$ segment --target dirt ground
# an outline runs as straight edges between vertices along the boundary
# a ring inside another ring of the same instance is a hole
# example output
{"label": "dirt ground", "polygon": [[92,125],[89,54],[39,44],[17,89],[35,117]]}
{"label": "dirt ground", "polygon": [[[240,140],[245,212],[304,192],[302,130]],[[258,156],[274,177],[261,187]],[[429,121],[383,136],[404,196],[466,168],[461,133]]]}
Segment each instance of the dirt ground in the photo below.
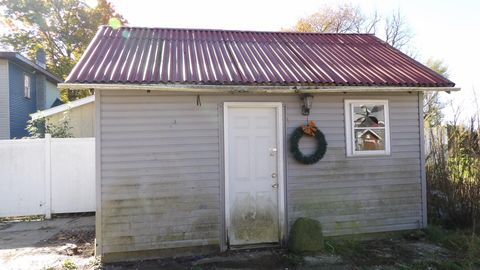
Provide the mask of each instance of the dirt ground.
{"label": "dirt ground", "polygon": [[187,257],[156,260],[149,260],[108,264],[102,267],[107,270],[140,269],[148,270],[159,269],[185,269],[200,270],[223,269],[296,269],[345,270],[368,269],[372,270],[383,269],[397,269],[401,270],[412,269],[479,269],[474,267],[468,268],[457,267],[454,263],[457,254],[434,244],[429,243],[422,239],[406,239],[402,237],[388,239],[347,242],[340,244],[327,241],[328,250],[322,255],[299,256],[293,255],[281,249],[268,249],[232,251],[226,253],[208,256]]}
{"label": "dirt ground", "polygon": [[149,270],[158,269],[190,269],[195,270],[228,269],[341,269],[402,269],[480,269],[477,264],[466,268],[456,263],[461,260],[464,255],[454,250],[442,247],[427,240],[422,234],[400,235],[396,237],[373,240],[361,240],[350,239],[345,241],[329,240],[325,241],[326,251],[320,255],[301,256],[293,255],[282,249],[263,249],[234,251],[206,256],[184,257],[165,259],[142,260],[136,261],[101,265],[94,257],[94,216],[71,216],[48,220],[18,221],[0,222],[0,270],[35,269],[47,270],[60,269],[103,269],[108,270],[141,269]]}
{"label": "dirt ground", "polygon": [[82,216],[77,215],[68,217],[56,218],[49,220],[14,221],[0,222],[0,269],[35,269],[46,269],[50,270],[57,269],[92,269],[97,263],[94,257],[95,219],[94,215]]}

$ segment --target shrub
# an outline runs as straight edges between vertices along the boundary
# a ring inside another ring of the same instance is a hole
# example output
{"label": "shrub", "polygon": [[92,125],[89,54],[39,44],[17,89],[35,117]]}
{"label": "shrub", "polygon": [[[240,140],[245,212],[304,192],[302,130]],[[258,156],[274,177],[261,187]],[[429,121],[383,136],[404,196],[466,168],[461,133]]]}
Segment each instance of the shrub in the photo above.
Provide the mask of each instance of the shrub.
{"label": "shrub", "polygon": [[46,133],[51,134],[52,137],[57,138],[68,138],[73,137],[71,131],[72,127],[70,126],[69,117],[64,117],[62,121],[57,124],[49,123],[44,117],[33,120],[33,118],[27,122],[26,130],[29,132],[30,136],[29,138],[44,138]]}
{"label": "shrub", "polygon": [[320,252],[324,250],[324,242],[322,230],[321,226],[319,222],[315,220],[307,218],[298,218],[294,223],[290,232],[288,243],[289,250],[296,254],[313,253]]}
{"label": "shrub", "polygon": [[454,227],[463,228],[470,227],[475,229],[478,225],[480,218],[480,129],[474,125],[474,121],[472,121],[469,126],[454,124],[448,125],[446,129],[448,136],[448,143],[441,140],[432,140],[426,162],[426,166],[429,215],[430,220],[450,228]]}

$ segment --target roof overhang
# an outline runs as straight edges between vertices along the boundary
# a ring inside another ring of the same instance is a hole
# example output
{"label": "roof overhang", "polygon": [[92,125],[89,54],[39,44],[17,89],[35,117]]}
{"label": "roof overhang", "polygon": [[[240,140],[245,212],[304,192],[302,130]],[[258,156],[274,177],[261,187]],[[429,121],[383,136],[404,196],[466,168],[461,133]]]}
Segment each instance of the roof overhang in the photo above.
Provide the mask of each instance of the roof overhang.
{"label": "roof overhang", "polygon": [[196,85],[174,84],[102,84],[80,83],[62,83],[57,86],[63,89],[80,90],[84,89],[103,90],[140,90],[185,93],[240,93],[263,94],[287,94],[310,93],[335,93],[358,92],[413,92],[436,91],[444,91],[449,93],[453,91],[460,91],[459,87],[409,87],[387,86],[267,86],[245,85]]}
{"label": "roof overhang", "polygon": [[56,84],[57,84],[63,81],[62,79],[51,73],[44,68],[39,65],[16,52],[2,51],[0,51],[0,58],[10,60],[24,67],[34,69],[32,70],[37,71],[45,75],[47,79],[48,80]]}

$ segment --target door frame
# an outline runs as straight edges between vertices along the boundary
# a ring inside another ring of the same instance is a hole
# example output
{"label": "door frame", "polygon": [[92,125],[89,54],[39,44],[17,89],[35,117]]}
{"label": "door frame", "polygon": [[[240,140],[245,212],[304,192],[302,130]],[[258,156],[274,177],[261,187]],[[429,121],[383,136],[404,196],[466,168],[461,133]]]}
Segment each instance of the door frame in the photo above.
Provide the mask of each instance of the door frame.
{"label": "door frame", "polygon": [[229,154],[228,149],[228,130],[229,108],[275,108],[276,112],[277,156],[277,178],[278,186],[277,190],[278,218],[278,242],[281,247],[283,244],[286,233],[286,196],[285,189],[286,185],[285,180],[284,145],[284,137],[283,104],[280,102],[224,102],[223,107],[223,141],[224,187],[223,191],[224,203],[224,222],[225,226],[224,231],[224,249],[230,248],[228,240],[228,234],[230,226],[229,187],[229,167],[228,158]]}

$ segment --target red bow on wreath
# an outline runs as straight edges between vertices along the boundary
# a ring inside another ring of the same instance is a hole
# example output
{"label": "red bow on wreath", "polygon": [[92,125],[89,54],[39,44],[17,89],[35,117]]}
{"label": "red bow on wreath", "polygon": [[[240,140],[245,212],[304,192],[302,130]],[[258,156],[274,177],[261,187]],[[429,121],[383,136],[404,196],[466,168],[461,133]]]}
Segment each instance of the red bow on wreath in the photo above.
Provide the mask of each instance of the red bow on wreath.
{"label": "red bow on wreath", "polygon": [[309,121],[306,125],[302,126],[303,131],[306,135],[310,136],[314,136],[318,128],[317,129],[316,125],[314,121]]}

